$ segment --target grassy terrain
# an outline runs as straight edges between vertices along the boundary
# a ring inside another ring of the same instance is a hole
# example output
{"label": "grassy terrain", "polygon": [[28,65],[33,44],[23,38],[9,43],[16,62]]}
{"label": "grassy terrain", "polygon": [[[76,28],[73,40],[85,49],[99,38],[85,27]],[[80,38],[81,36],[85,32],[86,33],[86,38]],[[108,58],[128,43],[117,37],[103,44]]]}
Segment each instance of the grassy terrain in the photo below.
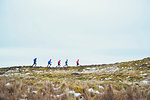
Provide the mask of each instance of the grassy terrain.
{"label": "grassy terrain", "polygon": [[87,66],[72,67],[58,68],[54,68],[36,67],[32,68],[31,66],[27,66],[8,68],[1,68],[0,71],[0,100],[150,100],[150,58],[145,58],[145,59],[134,61],[124,62],[112,64],[95,65]]}

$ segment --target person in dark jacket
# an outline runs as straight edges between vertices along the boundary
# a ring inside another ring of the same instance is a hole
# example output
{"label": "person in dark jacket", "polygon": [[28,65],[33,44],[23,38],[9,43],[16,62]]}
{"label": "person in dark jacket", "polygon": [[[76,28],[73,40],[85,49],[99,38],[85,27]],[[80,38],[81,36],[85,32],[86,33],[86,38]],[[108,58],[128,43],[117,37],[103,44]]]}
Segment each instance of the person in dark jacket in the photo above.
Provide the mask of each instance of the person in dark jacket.
{"label": "person in dark jacket", "polygon": [[34,58],[32,67],[37,65],[37,58]]}
{"label": "person in dark jacket", "polygon": [[68,59],[66,59],[65,64],[65,66],[68,66]]}

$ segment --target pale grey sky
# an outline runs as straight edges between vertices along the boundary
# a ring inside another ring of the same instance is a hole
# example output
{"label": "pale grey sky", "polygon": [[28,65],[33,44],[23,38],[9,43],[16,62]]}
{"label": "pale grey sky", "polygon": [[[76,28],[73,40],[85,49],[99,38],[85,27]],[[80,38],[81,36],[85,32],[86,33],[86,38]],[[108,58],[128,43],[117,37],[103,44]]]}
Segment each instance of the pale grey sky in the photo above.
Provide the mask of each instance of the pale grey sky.
{"label": "pale grey sky", "polygon": [[75,65],[75,61],[79,58],[81,64],[94,64],[109,63],[139,59],[150,56],[150,16],[150,0],[0,0],[0,66],[27,65],[31,65],[34,57],[38,57],[38,65],[46,65],[48,60],[52,57],[54,66],[60,58],[64,64],[65,59],[69,59],[71,65]]}

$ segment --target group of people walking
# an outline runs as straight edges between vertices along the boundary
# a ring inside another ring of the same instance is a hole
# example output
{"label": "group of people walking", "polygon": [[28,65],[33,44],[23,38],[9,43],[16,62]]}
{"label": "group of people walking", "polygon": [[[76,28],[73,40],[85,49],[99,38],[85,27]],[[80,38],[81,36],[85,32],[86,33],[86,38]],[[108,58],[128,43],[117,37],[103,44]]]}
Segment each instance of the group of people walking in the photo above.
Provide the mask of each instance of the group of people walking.
{"label": "group of people walking", "polygon": [[[37,64],[37,58],[34,58],[33,61],[33,65],[31,66],[36,66]],[[52,64],[52,60],[51,58],[48,62],[47,68],[48,66],[49,68]],[[67,68],[68,64],[68,59],[66,59],[64,67],[65,65]],[[60,67],[61,65],[61,60],[58,61],[58,66],[55,67]],[[76,62],[76,65],[79,66],[79,58]]]}

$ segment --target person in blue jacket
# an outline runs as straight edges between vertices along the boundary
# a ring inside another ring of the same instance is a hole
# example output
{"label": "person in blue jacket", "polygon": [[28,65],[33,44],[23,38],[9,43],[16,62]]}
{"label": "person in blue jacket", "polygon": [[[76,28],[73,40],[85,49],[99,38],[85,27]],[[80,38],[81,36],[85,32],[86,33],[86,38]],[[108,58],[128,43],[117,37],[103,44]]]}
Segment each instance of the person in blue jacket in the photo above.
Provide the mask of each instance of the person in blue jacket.
{"label": "person in blue jacket", "polygon": [[32,67],[37,65],[37,58],[34,58]]}
{"label": "person in blue jacket", "polygon": [[68,66],[68,59],[66,59],[65,64],[65,66]]}
{"label": "person in blue jacket", "polygon": [[48,62],[47,68],[48,67],[52,66],[51,65],[51,58]]}

